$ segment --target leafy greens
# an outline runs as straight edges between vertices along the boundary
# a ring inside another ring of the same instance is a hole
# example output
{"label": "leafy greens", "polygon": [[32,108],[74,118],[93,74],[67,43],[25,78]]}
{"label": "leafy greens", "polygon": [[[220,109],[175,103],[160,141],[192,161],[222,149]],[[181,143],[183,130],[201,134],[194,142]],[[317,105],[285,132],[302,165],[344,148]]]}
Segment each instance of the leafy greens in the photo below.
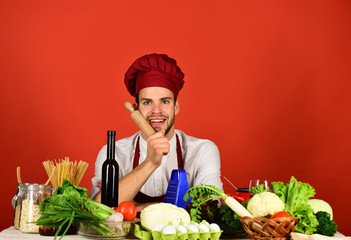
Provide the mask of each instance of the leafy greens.
{"label": "leafy greens", "polygon": [[65,229],[60,239],[64,236],[72,224],[75,225],[84,220],[91,220],[91,227],[102,234],[107,235],[111,233],[109,228],[105,222],[107,218],[115,212],[115,210],[96,201],[92,200],[87,197],[87,189],[76,186],[64,178],[62,186],[59,186],[52,196],[44,198],[40,205],[40,210],[41,216],[35,223],[38,225],[49,227],[59,227],[55,235],[55,239],[64,226]]}
{"label": "leafy greens", "polygon": [[[272,190],[275,194],[279,196],[281,200],[285,203],[285,207],[284,211],[288,212],[292,216],[299,218],[299,222],[295,231],[306,234],[312,234],[317,231],[318,222],[316,217],[310,205],[307,204],[308,200],[315,195],[315,190],[312,186],[307,183],[299,182],[296,178],[292,176],[289,183],[285,185],[283,182],[272,182],[273,189]],[[251,192],[255,192],[256,194],[263,191],[267,191],[270,189],[264,189],[262,184],[262,186],[256,186],[254,189],[253,187]]]}
{"label": "leafy greens", "polygon": [[201,205],[202,205],[211,200],[217,199],[222,198],[220,199],[224,199],[228,196],[225,193],[216,187],[211,185],[199,185],[201,186],[196,186],[189,189],[184,196],[184,201],[187,202],[191,196],[191,204],[193,208],[190,209],[190,215],[192,220],[198,222],[202,221],[201,220]]}

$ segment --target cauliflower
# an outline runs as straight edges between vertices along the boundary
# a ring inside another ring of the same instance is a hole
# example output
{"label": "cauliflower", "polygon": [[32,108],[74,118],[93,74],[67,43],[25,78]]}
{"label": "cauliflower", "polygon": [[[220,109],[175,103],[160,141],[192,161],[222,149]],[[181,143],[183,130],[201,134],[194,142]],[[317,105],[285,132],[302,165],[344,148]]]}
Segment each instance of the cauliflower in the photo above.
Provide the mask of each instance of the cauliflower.
{"label": "cauliflower", "polygon": [[143,209],[140,216],[141,224],[145,229],[149,230],[153,229],[154,225],[160,223],[165,225],[172,221],[174,227],[178,226],[181,221],[185,224],[190,224],[190,215],[185,209],[181,208],[169,203],[156,203],[150,205]]}
{"label": "cauliflower", "polygon": [[255,217],[264,217],[269,215],[273,215],[275,213],[279,211],[283,211],[285,206],[283,202],[276,194],[269,192],[261,192],[263,193],[256,194],[252,197],[248,203],[247,210]]}

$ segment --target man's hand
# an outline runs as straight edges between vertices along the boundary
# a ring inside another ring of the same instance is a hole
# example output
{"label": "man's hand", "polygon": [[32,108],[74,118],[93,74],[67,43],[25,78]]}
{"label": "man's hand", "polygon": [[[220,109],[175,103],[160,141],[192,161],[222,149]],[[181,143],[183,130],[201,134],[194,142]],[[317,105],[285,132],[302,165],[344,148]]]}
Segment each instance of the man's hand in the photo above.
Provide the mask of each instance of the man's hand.
{"label": "man's hand", "polygon": [[[119,180],[119,202],[126,201],[132,201],[141,188],[145,183],[150,176],[161,164],[162,160],[162,156],[170,151],[170,146],[169,141],[167,137],[165,137],[165,130],[162,130],[150,136],[147,140],[147,154],[146,158],[143,162],[124,177]],[[136,204],[139,210],[143,209],[148,204]],[[101,191],[96,196],[94,200],[101,201]],[[101,189],[102,182],[98,180],[97,187]]]}
{"label": "man's hand", "polygon": [[165,137],[165,130],[162,130],[154,134],[147,139],[147,156],[145,160],[145,161],[149,161],[158,167],[159,166],[161,165],[162,157],[164,153],[168,153],[170,150],[170,145],[167,137]]}

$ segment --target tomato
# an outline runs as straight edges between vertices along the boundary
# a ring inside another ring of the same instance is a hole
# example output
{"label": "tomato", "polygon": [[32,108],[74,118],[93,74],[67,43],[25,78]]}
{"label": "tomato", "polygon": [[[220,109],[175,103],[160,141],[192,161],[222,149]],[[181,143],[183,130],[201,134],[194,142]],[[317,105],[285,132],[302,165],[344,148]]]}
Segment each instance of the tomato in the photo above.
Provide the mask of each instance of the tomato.
{"label": "tomato", "polygon": [[[271,216],[271,219],[278,219],[274,221],[276,221],[277,225],[278,224],[282,225],[282,227],[289,225],[290,224],[285,222],[281,223],[279,220],[279,218],[288,218],[292,216],[288,213],[284,211],[281,211],[276,213]],[[270,225],[271,228],[277,231],[277,233],[281,233],[282,229],[277,228],[279,229],[277,230],[275,226]]]}
{"label": "tomato", "polygon": [[271,219],[276,218],[285,218],[290,217],[292,216],[288,213],[284,211],[279,211],[281,212],[278,212],[272,215]]}
{"label": "tomato", "polygon": [[134,220],[137,214],[136,207],[134,203],[127,201],[122,201],[118,206],[116,211],[122,213],[124,217],[125,220],[130,221]]}

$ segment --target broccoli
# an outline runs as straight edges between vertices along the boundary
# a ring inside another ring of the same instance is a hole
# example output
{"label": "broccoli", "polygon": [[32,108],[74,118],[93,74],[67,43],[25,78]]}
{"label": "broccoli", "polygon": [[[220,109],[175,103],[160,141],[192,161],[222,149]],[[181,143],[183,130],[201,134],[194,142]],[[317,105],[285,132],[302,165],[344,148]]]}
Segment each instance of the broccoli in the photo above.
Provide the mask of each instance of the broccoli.
{"label": "broccoli", "polygon": [[224,223],[234,230],[238,230],[242,229],[242,225],[239,218],[239,215],[234,212],[225,204],[222,204],[221,208],[219,209],[219,213]]}
{"label": "broccoli", "polygon": [[318,222],[319,223],[317,227],[317,233],[328,236],[334,236],[337,230],[337,226],[338,227],[334,220],[331,220],[330,215],[330,214],[324,211],[320,211],[316,214]]}

